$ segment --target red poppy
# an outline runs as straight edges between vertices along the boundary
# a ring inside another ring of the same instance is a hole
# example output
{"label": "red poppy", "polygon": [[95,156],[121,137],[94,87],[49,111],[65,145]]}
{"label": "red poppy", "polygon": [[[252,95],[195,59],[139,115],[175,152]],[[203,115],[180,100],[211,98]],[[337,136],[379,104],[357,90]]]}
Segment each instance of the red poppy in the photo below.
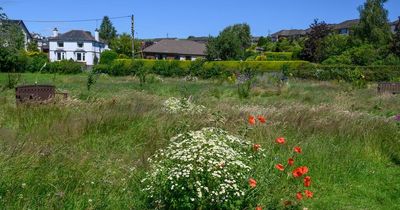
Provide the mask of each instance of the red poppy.
{"label": "red poppy", "polygon": [[255,188],[257,184],[256,180],[252,178],[249,179],[249,184],[251,188]]}
{"label": "red poppy", "polygon": [[262,207],[260,206],[258,206],[254,209],[257,210],[262,210]]}
{"label": "red poppy", "polygon": [[253,150],[256,151],[258,151],[261,147],[261,145],[259,144],[254,144],[253,146]]}
{"label": "red poppy", "polygon": [[312,198],[313,196],[313,192],[309,191],[310,190],[305,190],[305,194],[308,198]]}
{"label": "red poppy", "polygon": [[310,176],[306,176],[304,179],[304,186],[306,187],[310,187],[311,183],[311,177]]}
{"label": "red poppy", "polygon": [[266,119],[262,116],[258,116],[258,120],[261,121],[259,122],[263,124],[266,123]]}
{"label": "red poppy", "polygon": [[284,171],[284,166],[282,164],[278,164],[274,167],[281,171]]}
{"label": "red poppy", "polygon": [[293,158],[289,158],[288,160],[288,164],[291,166],[295,165],[294,164],[294,159]]}
{"label": "red poppy", "polygon": [[295,171],[294,169],[292,173],[294,177],[300,177],[307,173],[308,173],[308,168],[305,166],[301,166],[303,167],[296,168]]}
{"label": "red poppy", "polygon": [[248,121],[250,125],[255,125],[256,124],[255,117],[251,115],[250,114]]}
{"label": "red poppy", "polygon": [[281,137],[280,137],[276,139],[276,143],[280,144],[284,144],[285,142],[285,138]]}
{"label": "red poppy", "polygon": [[299,200],[302,200],[303,196],[301,192],[299,192],[296,194],[296,198]]}
{"label": "red poppy", "polygon": [[294,150],[295,152],[300,154],[301,152],[302,154],[302,149],[299,147],[295,147]]}

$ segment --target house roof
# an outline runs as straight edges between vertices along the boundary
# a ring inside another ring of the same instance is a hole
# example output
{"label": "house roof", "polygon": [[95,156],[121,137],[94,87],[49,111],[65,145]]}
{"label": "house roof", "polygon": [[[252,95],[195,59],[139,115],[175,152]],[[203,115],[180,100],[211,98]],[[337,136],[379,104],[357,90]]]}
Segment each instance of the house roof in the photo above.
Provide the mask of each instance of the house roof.
{"label": "house roof", "polygon": [[7,22],[19,25],[25,32],[30,40],[31,38],[32,40],[32,36],[29,31],[25,24],[22,20],[11,20],[9,19],[4,21]]}
{"label": "house roof", "polygon": [[90,31],[76,30],[71,30],[71,31],[61,34],[60,34],[56,37],[52,37],[48,39],[51,41],[96,41],[95,37],[93,37]]}
{"label": "house roof", "polygon": [[289,30],[282,30],[275,33],[271,35],[272,37],[283,36],[290,36],[305,35],[306,33],[306,31],[305,30],[297,29],[293,29]]}
{"label": "house roof", "polygon": [[342,29],[351,28],[359,23],[359,19],[355,19],[351,20],[347,20],[342,22],[338,24],[332,24],[333,29],[338,29],[336,30]]}
{"label": "house roof", "polygon": [[162,53],[171,54],[190,55],[205,55],[206,48],[206,44],[188,40],[162,40],[144,49],[143,52],[152,53]]}

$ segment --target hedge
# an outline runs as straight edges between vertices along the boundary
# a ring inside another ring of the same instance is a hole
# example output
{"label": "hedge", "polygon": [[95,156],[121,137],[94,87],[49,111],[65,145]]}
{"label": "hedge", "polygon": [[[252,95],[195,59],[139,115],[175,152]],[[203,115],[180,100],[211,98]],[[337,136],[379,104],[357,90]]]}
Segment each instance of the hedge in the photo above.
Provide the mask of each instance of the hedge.
{"label": "hedge", "polygon": [[314,64],[310,64],[296,69],[292,68],[287,72],[292,76],[305,79],[328,80],[343,80],[348,81],[352,79],[350,75],[354,76],[354,72],[360,72],[362,78],[367,81],[375,81],[379,82],[384,81],[400,80],[400,66],[365,66],[343,65],[326,65]]}
{"label": "hedge", "polygon": [[[159,75],[171,77],[178,76],[185,76],[189,74],[202,77],[203,78],[208,78],[218,76],[224,74],[230,74],[239,71],[244,68],[248,68],[259,72],[280,71],[284,65],[290,68],[299,68],[310,63],[304,61],[216,61],[208,62],[200,60],[194,61],[159,60],[142,60],[120,59],[116,59],[109,65],[97,65],[93,68],[96,72],[105,73],[116,76],[132,75],[136,74],[138,68],[142,66],[151,72]],[[136,65],[139,61],[142,65]]]}
{"label": "hedge", "polygon": [[256,61],[289,61],[293,59],[293,53],[291,52],[266,52],[262,54],[264,55],[258,56],[256,57]]}

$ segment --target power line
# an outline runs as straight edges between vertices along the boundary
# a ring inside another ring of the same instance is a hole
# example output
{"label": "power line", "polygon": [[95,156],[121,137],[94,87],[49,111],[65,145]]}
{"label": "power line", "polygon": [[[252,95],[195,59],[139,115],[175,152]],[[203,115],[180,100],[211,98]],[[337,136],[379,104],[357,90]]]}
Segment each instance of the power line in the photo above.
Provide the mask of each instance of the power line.
{"label": "power line", "polygon": [[[72,20],[22,20],[25,22],[42,23],[60,23],[77,22],[90,22],[99,21],[103,19],[104,18],[98,18],[94,19],[90,19]],[[127,16],[111,17],[108,19],[116,19],[131,18],[131,15]]]}

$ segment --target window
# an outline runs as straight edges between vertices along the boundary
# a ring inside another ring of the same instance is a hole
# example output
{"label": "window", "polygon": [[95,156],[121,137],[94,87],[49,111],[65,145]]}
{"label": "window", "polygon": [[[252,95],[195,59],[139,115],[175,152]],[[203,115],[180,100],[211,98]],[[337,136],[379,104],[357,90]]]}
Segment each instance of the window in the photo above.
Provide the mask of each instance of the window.
{"label": "window", "polygon": [[66,59],[65,58],[65,53],[63,52],[56,52],[57,59],[58,61]]}
{"label": "window", "polygon": [[58,42],[57,45],[58,43],[58,47],[64,47],[64,43],[62,42]]}
{"label": "window", "polygon": [[76,55],[76,60],[79,61],[85,61],[85,53],[82,52],[78,52]]}
{"label": "window", "polygon": [[82,43],[84,42],[78,42],[77,44],[79,48],[82,48],[84,44]]}
{"label": "window", "polygon": [[190,56],[186,56],[186,60],[192,60],[192,57]]}

